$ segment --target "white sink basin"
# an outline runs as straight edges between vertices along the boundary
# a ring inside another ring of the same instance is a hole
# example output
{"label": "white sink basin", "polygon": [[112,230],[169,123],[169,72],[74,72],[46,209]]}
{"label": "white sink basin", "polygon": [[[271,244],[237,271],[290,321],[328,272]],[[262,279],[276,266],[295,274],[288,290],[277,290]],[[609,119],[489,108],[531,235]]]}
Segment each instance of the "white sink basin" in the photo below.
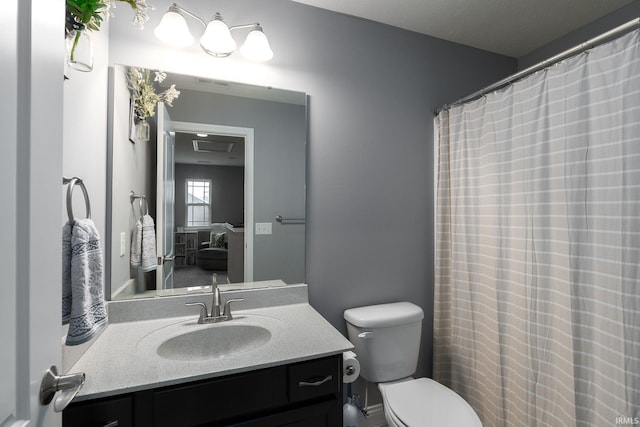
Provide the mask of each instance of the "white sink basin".
{"label": "white sink basin", "polygon": [[268,342],[272,338],[269,330],[259,326],[240,324],[217,324],[172,337],[163,342],[157,349],[157,353],[161,358],[176,360],[202,360],[223,357],[238,353],[254,350]]}
{"label": "white sink basin", "polygon": [[280,322],[276,319],[265,316],[244,316],[227,322],[212,324],[198,324],[193,320],[174,324],[160,328],[144,336],[137,344],[137,350],[146,353],[154,353],[161,358],[176,361],[203,361],[228,357],[255,350],[266,344],[272,339],[274,330],[279,327]]}

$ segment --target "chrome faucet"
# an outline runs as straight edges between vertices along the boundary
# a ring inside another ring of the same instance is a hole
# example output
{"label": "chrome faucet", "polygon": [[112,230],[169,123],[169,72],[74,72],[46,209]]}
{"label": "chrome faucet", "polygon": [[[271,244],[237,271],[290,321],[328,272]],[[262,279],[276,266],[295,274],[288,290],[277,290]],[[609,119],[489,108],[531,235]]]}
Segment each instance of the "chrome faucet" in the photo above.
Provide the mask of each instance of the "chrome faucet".
{"label": "chrome faucet", "polygon": [[233,299],[229,299],[224,305],[222,315],[220,311],[222,305],[220,293],[217,282],[217,274],[213,272],[212,279],[212,300],[211,311],[209,312],[205,303],[197,302],[185,303],[186,306],[200,306],[200,316],[198,320],[198,324],[212,323],[216,323],[231,320],[233,319],[231,312],[230,304],[234,302],[240,302],[245,300],[243,298]]}
{"label": "chrome faucet", "polygon": [[220,312],[221,300],[219,288],[217,282],[217,273],[213,273],[212,278],[212,303],[210,317],[220,317]]}

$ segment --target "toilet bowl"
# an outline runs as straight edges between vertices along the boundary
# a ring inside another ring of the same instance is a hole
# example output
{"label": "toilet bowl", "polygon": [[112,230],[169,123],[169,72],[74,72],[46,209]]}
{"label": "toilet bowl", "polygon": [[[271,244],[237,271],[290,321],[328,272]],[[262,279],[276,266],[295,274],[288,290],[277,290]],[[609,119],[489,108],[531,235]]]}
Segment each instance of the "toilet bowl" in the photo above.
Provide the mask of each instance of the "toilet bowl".
{"label": "toilet bowl", "polygon": [[385,417],[389,427],[420,427],[435,426],[444,427],[448,426],[463,427],[481,427],[482,425],[476,413],[465,400],[456,393],[437,382],[427,378],[420,378],[388,383],[380,383],[378,387],[383,398]]}
{"label": "toilet bowl", "polygon": [[482,427],[480,420],[475,412],[467,402],[453,391],[435,381],[425,378],[412,379],[417,366],[420,343],[423,312],[421,308],[409,302],[400,302],[347,309],[344,313],[349,339],[353,343],[361,368],[361,375],[365,380],[376,383],[382,395],[385,417],[390,427]]}

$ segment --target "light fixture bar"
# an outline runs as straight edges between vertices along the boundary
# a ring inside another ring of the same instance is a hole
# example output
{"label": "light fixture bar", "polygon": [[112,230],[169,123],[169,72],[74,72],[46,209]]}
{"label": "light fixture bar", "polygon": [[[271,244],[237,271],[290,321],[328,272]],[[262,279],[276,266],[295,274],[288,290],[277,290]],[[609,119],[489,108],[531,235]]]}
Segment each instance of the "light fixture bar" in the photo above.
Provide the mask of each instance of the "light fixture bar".
{"label": "light fixture bar", "polygon": [[257,26],[261,25],[257,22],[255,23],[247,24],[237,25],[229,27],[230,30],[232,30],[244,28],[248,28]]}
{"label": "light fixture bar", "polygon": [[[202,24],[203,27],[206,28],[207,24],[204,20],[188,10],[180,6],[176,3],[174,3],[170,6],[169,11],[173,11],[171,10],[174,9],[187,15],[195,19]],[[254,23],[244,24],[239,25],[229,26],[229,30],[233,30],[237,29],[253,27],[257,25],[260,26],[259,22]],[[221,17],[220,13],[216,13],[216,15]]]}
{"label": "light fixture bar", "polygon": [[245,57],[258,61],[265,61],[271,59],[273,54],[266,37],[259,22],[232,26],[227,25],[220,14],[216,12],[213,18],[208,23],[190,11],[180,6],[174,2],[163,16],[160,23],[154,32],[157,38],[166,43],[178,47],[186,47],[192,44],[193,37],[187,26],[184,15],[189,16],[198,21],[204,28],[204,32],[200,39],[200,46],[208,54],[215,57],[226,57],[232,54],[236,49],[236,43],[231,34],[232,30],[252,28],[240,50]]}
{"label": "light fixture bar", "polygon": [[172,11],[172,9],[175,9],[195,19],[202,24],[203,27],[206,28],[206,22],[202,19],[200,18],[196,15],[184,8],[175,3],[174,3],[170,6],[169,11]]}

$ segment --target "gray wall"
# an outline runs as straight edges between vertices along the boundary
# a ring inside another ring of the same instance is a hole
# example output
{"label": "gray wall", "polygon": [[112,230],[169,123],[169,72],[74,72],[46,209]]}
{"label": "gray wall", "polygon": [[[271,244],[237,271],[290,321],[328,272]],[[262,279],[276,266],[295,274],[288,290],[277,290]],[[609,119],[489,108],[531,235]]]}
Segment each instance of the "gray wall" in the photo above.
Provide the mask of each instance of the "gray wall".
{"label": "gray wall", "polygon": [[[205,18],[219,10],[230,25],[259,20],[270,40],[275,57],[268,64],[252,64],[235,55],[223,60],[207,57],[197,45],[185,50],[163,47],[154,38],[152,29],[171,4],[171,0],[158,0],[153,3],[156,8],[145,31],[139,32],[125,16],[110,20],[110,62],[162,68],[182,73],[302,91],[309,94],[309,142],[307,192],[306,276],[312,305],[338,329],[346,333],[342,312],[349,307],[403,300],[411,301],[424,308],[426,316],[423,327],[423,354],[419,374],[431,374],[433,286],[433,109],[466,95],[516,71],[516,60],[391,27],[283,0],[218,1],[214,4],[195,0],[182,0],[180,5]],[[194,21],[192,28],[194,35],[201,32]]]}
{"label": "gray wall", "polygon": [[227,222],[234,224],[243,222],[244,208],[244,168],[240,167],[182,164],[175,164],[175,201],[175,226],[185,226],[186,220],[185,197],[187,179],[210,179],[212,184],[211,199],[212,222]]}
{"label": "gray wall", "polygon": [[555,40],[550,43],[523,56],[518,59],[518,69],[522,70],[561,52],[580,44],[609,30],[617,26],[625,23],[640,16],[640,0],[637,0],[627,5],[568,34]]}
{"label": "gray wall", "polygon": [[[89,73],[66,69],[65,73],[69,78],[63,84],[63,115],[62,175],[68,177],[78,176],[84,180],[91,204],[92,218],[102,239],[103,248],[108,237],[106,233],[106,168],[107,132],[108,62],[109,28],[108,23],[103,30],[92,37],[94,52],[94,70]],[[90,346],[91,342],[79,346],[65,347],[62,370],[65,374]],[[85,213],[84,199],[80,189],[76,188],[73,193],[73,213],[78,217],[84,217]],[[66,186],[60,185],[63,213],[62,219],[67,222],[66,201]],[[66,335],[67,326],[63,326],[62,335]],[[53,161],[52,157],[47,157],[47,161]]]}

